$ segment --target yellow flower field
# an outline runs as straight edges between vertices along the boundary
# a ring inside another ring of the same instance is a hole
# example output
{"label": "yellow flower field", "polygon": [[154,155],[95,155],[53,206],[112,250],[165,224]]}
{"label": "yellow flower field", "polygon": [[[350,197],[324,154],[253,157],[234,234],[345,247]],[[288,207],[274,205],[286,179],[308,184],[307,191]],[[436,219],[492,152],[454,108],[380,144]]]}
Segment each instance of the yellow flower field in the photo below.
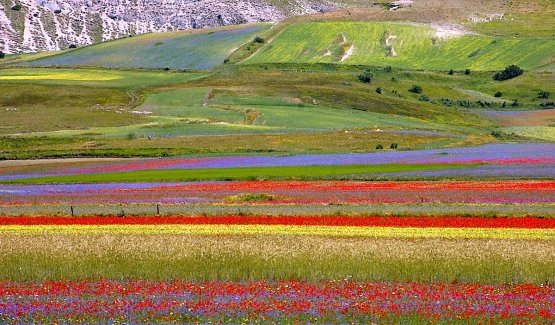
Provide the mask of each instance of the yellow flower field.
{"label": "yellow flower field", "polygon": [[404,227],[362,227],[340,226],[296,226],[274,225],[81,225],[29,226],[0,226],[0,234],[99,234],[103,233],[124,234],[179,234],[202,235],[303,235],[326,236],[353,237],[398,238],[468,238],[497,239],[518,239],[555,240],[555,229],[526,229],[504,228],[426,228]]}

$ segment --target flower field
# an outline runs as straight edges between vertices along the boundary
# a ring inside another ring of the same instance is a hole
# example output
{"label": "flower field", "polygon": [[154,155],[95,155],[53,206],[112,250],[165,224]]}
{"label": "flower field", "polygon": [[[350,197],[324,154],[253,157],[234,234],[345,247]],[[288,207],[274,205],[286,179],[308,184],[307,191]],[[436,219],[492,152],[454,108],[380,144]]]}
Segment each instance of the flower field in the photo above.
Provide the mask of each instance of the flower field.
{"label": "flower field", "polygon": [[[451,203],[474,203],[478,204],[493,203],[498,204],[555,203],[555,181],[507,181],[427,181],[385,182],[323,181],[252,181],[210,182],[154,183],[109,183],[66,185],[62,184],[44,185],[0,185],[0,204],[69,204],[88,203],[105,204],[126,202],[131,203],[165,203],[169,204],[206,203],[308,204],[351,203],[428,203],[432,202]],[[252,202],[247,195],[263,194],[267,195],[259,198],[253,196]]]}
{"label": "flower field", "polygon": [[63,281],[37,283],[24,285],[8,282],[0,282],[0,320],[4,323],[27,322],[72,323],[77,321],[111,323],[115,322],[138,323],[191,323],[206,322],[229,323],[253,322],[276,323],[298,323],[403,322],[418,323],[439,322],[503,323],[524,321],[528,323],[547,324],[555,317],[555,289],[548,286],[516,285],[512,286],[473,284],[469,285],[453,284],[383,283],[340,281],[306,282],[302,281],[208,282],[167,281],[161,282],[139,281]]}
{"label": "flower field", "polygon": [[550,323],[555,314],[555,241],[555,220],[530,217],[498,218],[445,216],[437,217],[309,216],[209,216],[79,217],[0,217],[0,268],[4,281],[0,283],[0,320],[4,323],[35,322],[78,323],[153,323],[213,323],[347,323],[351,322],[422,323],[438,322],[469,323]]}
{"label": "flower field", "polygon": [[[86,175],[102,173],[120,173],[136,171],[194,169],[212,169],[303,166],[344,166],[353,165],[414,164],[427,165],[440,164],[449,166],[464,165],[468,167],[457,171],[461,176],[482,177],[511,177],[548,178],[555,173],[555,145],[551,144],[491,144],[475,147],[452,148],[406,151],[394,151],[359,154],[335,154],[276,156],[247,156],[199,157],[118,160],[101,162],[96,161],[73,163],[63,163],[41,164],[33,166],[3,167],[0,163],[0,180],[9,180],[28,179],[67,175]],[[408,171],[381,175],[394,177],[405,176],[410,178],[429,177],[437,177],[453,175],[457,168],[445,168],[447,171]]]}
{"label": "flower field", "polygon": [[[551,324],[555,316],[555,187],[551,171],[555,163],[551,145],[513,145],[502,156],[493,149],[506,150],[502,145],[407,152],[341,155],[173,158],[141,160],[76,161],[57,164],[47,162],[14,169],[0,168],[0,323],[372,323]],[[259,171],[268,173],[253,177]]]}

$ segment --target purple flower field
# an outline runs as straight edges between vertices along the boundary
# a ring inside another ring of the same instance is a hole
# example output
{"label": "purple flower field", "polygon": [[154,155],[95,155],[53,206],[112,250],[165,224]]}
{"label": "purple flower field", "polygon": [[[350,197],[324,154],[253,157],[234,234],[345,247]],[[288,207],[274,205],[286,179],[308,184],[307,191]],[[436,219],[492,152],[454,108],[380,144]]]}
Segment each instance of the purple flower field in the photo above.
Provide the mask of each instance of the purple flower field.
{"label": "purple flower field", "polygon": [[88,164],[78,167],[46,168],[49,170],[33,173],[0,173],[0,180],[6,180],[50,176],[145,170],[181,169],[256,167],[287,166],[332,165],[410,164],[461,164],[482,163],[487,165],[464,169],[450,169],[438,171],[401,173],[394,176],[421,177],[460,176],[485,177],[504,177],[508,176],[521,177],[549,178],[555,175],[555,144],[488,144],[483,146],[409,151],[394,151],[360,154],[334,154],[283,156],[247,156],[166,158],[134,160],[126,162],[110,162],[99,164]]}

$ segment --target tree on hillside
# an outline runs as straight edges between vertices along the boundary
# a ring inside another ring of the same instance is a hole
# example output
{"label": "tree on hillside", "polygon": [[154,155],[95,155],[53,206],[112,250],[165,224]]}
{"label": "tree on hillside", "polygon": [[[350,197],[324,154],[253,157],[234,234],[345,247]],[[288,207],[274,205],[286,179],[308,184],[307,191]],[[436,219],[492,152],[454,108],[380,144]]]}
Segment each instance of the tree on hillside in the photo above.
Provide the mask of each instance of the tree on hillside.
{"label": "tree on hillside", "polygon": [[499,72],[494,75],[493,79],[497,81],[502,81],[511,79],[519,76],[523,74],[524,70],[519,67],[515,65],[511,65],[507,67],[504,70]]}
{"label": "tree on hillside", "polygon": [[5,56],[5,52],[4,54],[1,50],[0,53],[0,59],[3,59]]}
{"label": "tree on hillside", "polygon": [[369,83],[371,82],[373,78],[373,74],[368,70],[364,70],[361,74],[358,75],[358,80],[364,83]]}
{"label": "tree on hillside", "polygon": [[409,90],[410,92],[418,94],[421,94],[423,91],[422,87],[418,85],[413,85]]}
{"label": "tree on hillside", "polygon": [[551,95],[550,92],[546,91],[542,91],[544,90],[540,91],[539,90],[538,97],[538,98],[543,99],[549,99],[550,95]]}

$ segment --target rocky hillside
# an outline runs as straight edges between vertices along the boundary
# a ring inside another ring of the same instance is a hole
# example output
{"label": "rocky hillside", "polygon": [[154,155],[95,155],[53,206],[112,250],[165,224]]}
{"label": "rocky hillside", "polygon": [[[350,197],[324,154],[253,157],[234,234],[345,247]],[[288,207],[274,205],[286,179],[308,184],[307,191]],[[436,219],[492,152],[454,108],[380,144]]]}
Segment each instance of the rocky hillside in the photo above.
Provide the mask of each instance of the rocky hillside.
{"label": "rocky hillside", "polygon": [[283,1],[279,0],[0,0],[0,50],[6,53],[31,52],[46,50],[58,50],[142,33],[201,28],[245,23],[249,22],[276,21],[290,15],[305,14],[336,8],[341,5],[330,1],[292,0]]}

